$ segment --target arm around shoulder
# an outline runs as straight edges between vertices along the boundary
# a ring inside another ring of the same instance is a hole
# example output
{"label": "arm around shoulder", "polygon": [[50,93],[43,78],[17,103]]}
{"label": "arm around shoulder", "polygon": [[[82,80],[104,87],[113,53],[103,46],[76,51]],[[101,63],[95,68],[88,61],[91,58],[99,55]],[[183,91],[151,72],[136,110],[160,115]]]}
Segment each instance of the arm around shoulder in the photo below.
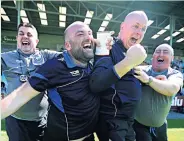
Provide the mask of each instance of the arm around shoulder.
{"label": "arm around shoulder", "polygon": [[110,57],[105,57],[100,59],[95,63],[94,68],[90,77],[90,87],[92,91],[93,92],[95,93],[100,92],[108,88],[113,84],[117,82],[119,79],[115,73],[114,71],[113,64],[113,63]]}
{"label": "arm around shoulder", "polygon": [[62,53],[60,52],[59,52],[52,50],[43,50],[43,51],[46,56],[47,61],[48,60],[53,58],[56,57]]}
{"label": "arm around shoulder", "polygon": [[181,73],[179,72],[177,73],[172,75],[165,80],[159,80],[155,78],[152,79],[154,80],[150,83],[150,87],[151,87],[156,91],[164,95],[168,96],[172,96],[174,95],[182,88],[183,84],[183,77]]}
{"label": "arm around shoulder", "polygon": [[23,84],[18,88],[11,93],[1,101],[1,119],[3,119],[17,111],[17,110],[25,104],[34,97],[40,93],[41,92],[39,92],[32,88],[30,84],[28,83],[30,82],[27,82]]}

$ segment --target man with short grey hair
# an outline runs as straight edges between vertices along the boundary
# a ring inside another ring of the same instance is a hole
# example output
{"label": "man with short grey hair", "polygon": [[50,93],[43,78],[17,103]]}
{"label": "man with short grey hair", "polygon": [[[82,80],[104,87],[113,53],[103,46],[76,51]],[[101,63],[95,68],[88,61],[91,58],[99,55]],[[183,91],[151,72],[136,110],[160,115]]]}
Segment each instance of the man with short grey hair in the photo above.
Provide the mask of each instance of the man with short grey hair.
{"label": "man with short grey hair", "polygon": [[95,57],[95,63],[93,72],[91,76],[90,82],[90,86],[92,91],[99,94],[100,98],[100,117],[99,123],[96,131],[100,141],[109,141],[109,139],[113,141],[135,141],[135,136],[132,125],[134,120],[135,110],[139,101],[141,97],[141,86],[139,81],[133,75],[134,73],[133,68],[143,62],[147,56],[146,51],[140,44],[143,38],[147,28],[148,19],[146,14],[142,11],[131,11],[125,18],[124,22],[121,23],[119,35],[117,40],[115,39],[111,50],[109,55],[103,56],[101,54]]}
{"label": "man with short grey hair", "polygon": [[152,65],[148,66],[141,66],[135,67],[135,73],[136,73],[135,77],[139,79],[142,83],[142,97],[140,102],[138,105],[135,118],[134,129],[136,133],[136,141],[167,141],[167,125],[166,118],[169,112],[173,98],[183,86],[183,75],[178,71],[170,67],[174,54],[173,48],[167,44],[160,44],[155,50],[152,61]]}

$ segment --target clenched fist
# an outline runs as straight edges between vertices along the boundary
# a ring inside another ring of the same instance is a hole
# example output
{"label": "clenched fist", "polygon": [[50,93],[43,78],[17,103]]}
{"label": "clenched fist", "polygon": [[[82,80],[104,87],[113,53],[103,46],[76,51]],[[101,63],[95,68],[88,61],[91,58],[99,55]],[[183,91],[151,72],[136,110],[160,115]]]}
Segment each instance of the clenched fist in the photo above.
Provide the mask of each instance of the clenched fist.
{"label": "clenched fist", "polygon": [[127,50],[129,51],[127,51],[125,59],[130,66],[132,68],[140,64],[146,59],[147,55],[146,51],[143,46],[139,45],[141,44],[137,44],[135,45],[134,45]]}

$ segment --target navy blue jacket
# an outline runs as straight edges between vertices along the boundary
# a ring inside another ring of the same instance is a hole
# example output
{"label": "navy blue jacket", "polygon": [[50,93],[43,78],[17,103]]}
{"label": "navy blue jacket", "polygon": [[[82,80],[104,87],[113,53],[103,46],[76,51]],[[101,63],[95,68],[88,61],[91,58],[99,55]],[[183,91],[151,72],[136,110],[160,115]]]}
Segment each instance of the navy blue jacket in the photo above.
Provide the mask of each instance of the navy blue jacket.
{"label": "navy blue jacket", "polygon": [[126,49],[123,45],[121,41],[121,40],[116,39],[114,44],[111,50],[111,52],[109,56],[96,56],[95,58],[95,62],[94,69],[91,75],[90,84],[91,89],[92,91],[97,93],[98,92],[101,98],[100,97],[101,105],[100,110],[101,114],[105,116],[105,118],[109,118],[116,117],[127,119],[132,119],[134,118],[135,110],[137,104],[140,99],[141,95],[141,85],[138,79],[137,79],[133,76],[134,72],[135,71],[131,70],[125,75],[121,78],[119,78],[119,77],[114,69],[114,65],[116,64],[125,58],[126,53]]}
{"label": "navy blue jacket", "polygon": [[[37,70],[35,74],[31,77],[29,81],[31,86],[36,90],[40,92],[44,91],[44,90],[48,89],[49,93],[48,95],[51,101],[51,104],[54,104],[60,111],[62,115],[63,112],[67,119],[63,119],[68,122],[68,124],[70,136],[75,136],[80,132],[85,133],[91,125],[93,126],[97,123],[91,123],[98,115],[100,102],[99,104],[99,96],[95,95],[90,91],[89,84],[89,76],[91,72],[91,67],[90,62],[87,68],[83,68],[75,65],[70,56],[66,51],[64,53],[53,59],[48,61]],[[65,127],[67,131],[67,127]]]}

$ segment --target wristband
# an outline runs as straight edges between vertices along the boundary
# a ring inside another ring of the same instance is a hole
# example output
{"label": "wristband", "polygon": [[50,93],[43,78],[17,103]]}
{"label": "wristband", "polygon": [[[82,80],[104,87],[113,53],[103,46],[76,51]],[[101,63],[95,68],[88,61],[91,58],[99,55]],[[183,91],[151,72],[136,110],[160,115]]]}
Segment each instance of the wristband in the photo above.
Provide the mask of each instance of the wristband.
{"label": "wristband", "polygon": [[149,76],[149,79],[147,83],[144,84],[149,85],[153,82],[153,77],[151,76]]}

